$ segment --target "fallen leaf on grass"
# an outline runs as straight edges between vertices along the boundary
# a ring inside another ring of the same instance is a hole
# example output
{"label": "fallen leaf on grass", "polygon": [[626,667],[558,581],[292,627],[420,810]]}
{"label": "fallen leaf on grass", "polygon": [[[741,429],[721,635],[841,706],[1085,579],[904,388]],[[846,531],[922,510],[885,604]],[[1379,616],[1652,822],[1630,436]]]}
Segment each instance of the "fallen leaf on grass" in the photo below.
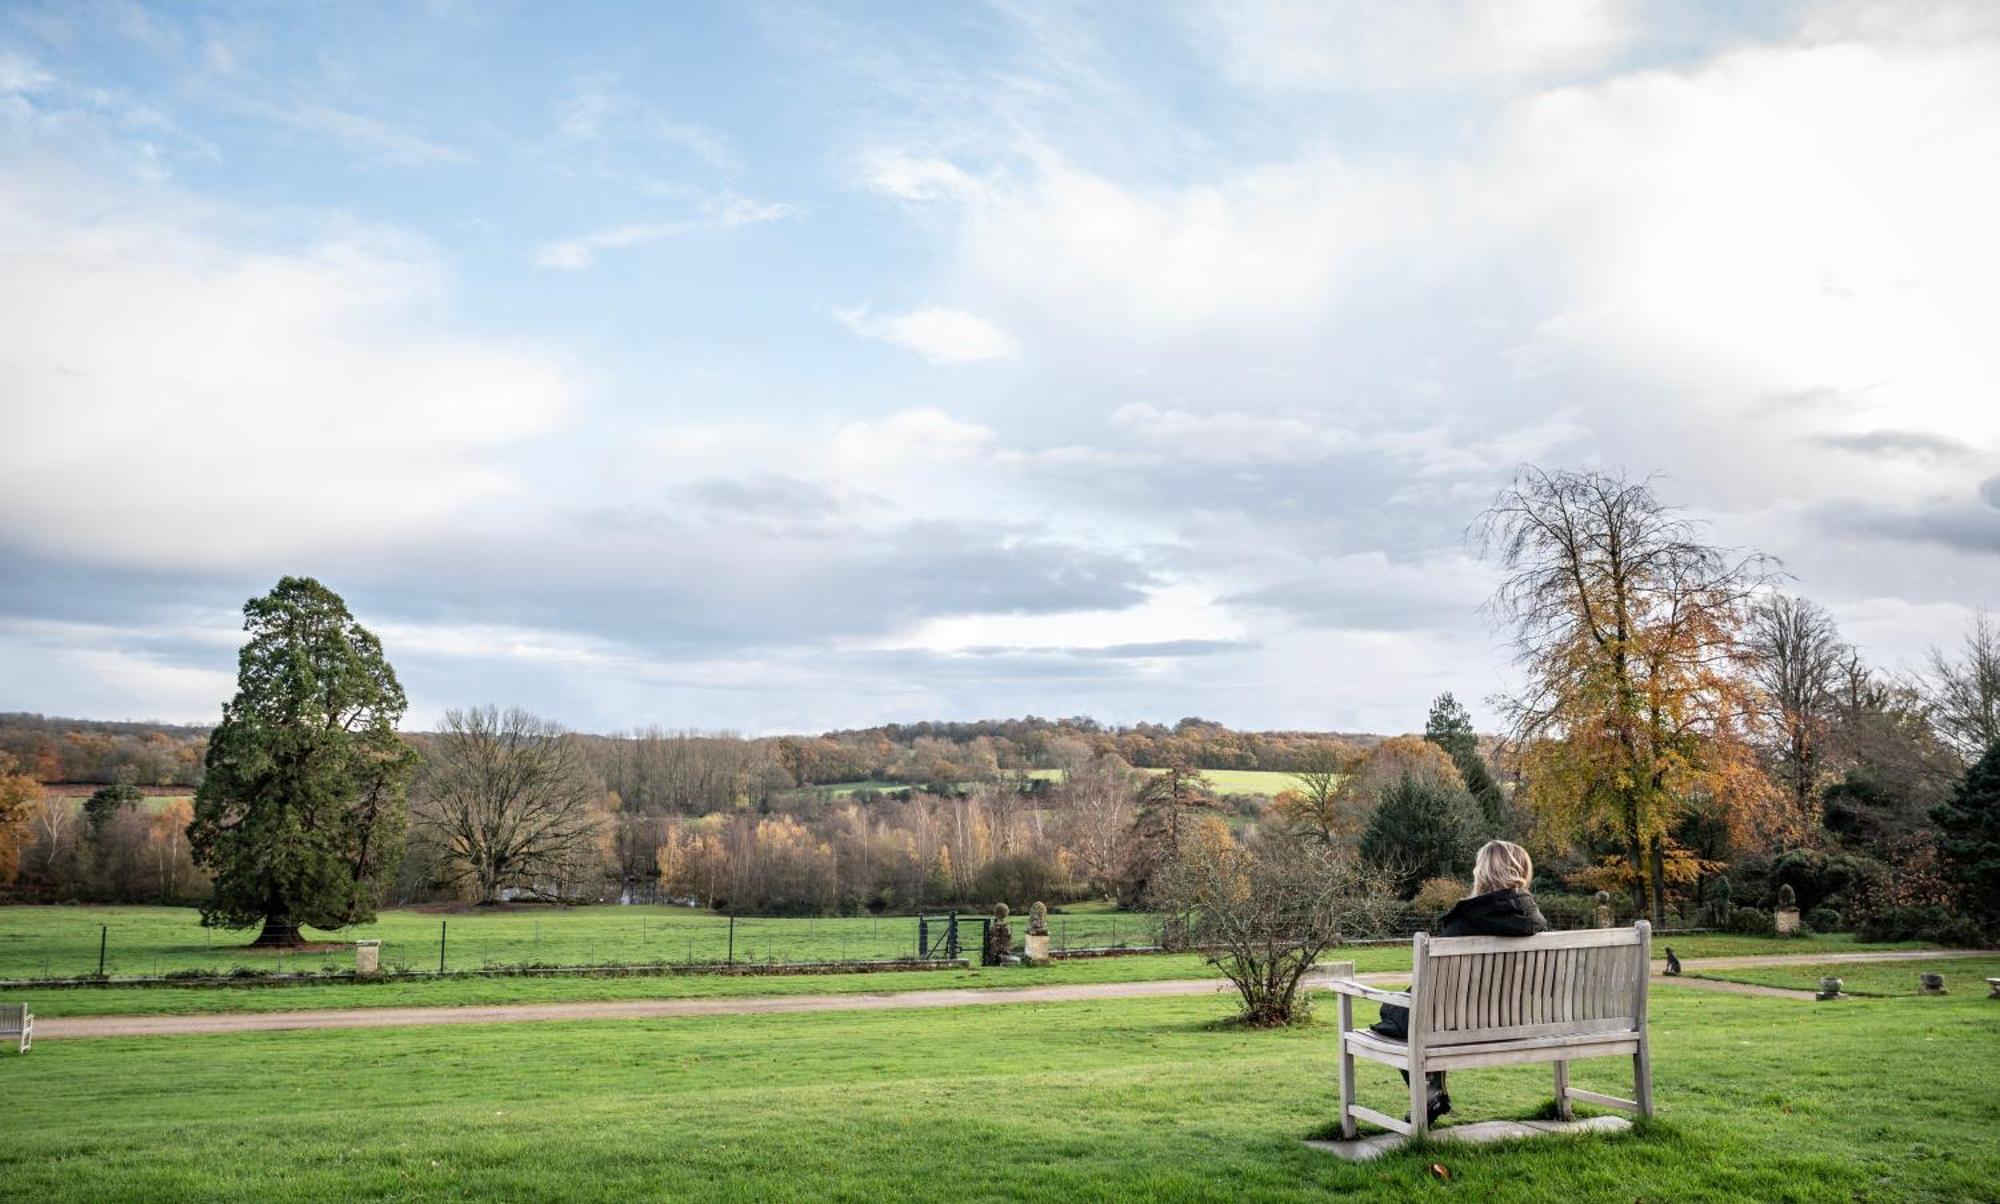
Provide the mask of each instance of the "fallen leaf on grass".
{"label": "fallen leaf on grass", "polygon": [[1440,1163],[1432,1163],[1428,1169],[1430,1174],[1441,1180],[1449,1181],[1450,1177],[1450,1173],[1447,1167]]}

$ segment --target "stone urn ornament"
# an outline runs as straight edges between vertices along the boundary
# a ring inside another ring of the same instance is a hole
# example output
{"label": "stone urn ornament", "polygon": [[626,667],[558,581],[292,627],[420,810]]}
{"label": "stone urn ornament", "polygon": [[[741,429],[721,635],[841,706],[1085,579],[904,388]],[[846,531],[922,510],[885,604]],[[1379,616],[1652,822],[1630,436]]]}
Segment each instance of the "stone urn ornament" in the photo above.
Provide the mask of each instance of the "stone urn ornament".
{"label": "stone urn ornament", "polygon": [[1816,998],[1821,1001],[1835,1000],[1841,997],[1843,982],[1842,978],[1829,976],[1820,979],[1818,992]]}
{"label": "stone urn ornament", "polygon": [[985,965],[1002,965],[1013,955],[1013,937],[1008,920],[1010,912],[1006,903],[1000,903],[995,906],[993,918],[988,930],[984,961]]}
{"label": "stone urn ornament", "polygon": [[1050,941],[1047,924],[1047,909],[1044,903],[1037,901],[1031,907],[1023,957],[1024,964],[1035,966],[1051,964]]}
{"label": "stone urn ornament", "polygon": [[1791,884],[1782,884],[1778,891],[1778,904],[1774,917],[1776,933],[1781,936],[1799,935],[1801,926],[1799,910],[1797,906],[1795,892]]}
{"label": "stone urn ornament", "polygon": [[1941,996],[1947,994],[1943,976],[1937,973],[1919,973],[1919,990],[1922,995]]}

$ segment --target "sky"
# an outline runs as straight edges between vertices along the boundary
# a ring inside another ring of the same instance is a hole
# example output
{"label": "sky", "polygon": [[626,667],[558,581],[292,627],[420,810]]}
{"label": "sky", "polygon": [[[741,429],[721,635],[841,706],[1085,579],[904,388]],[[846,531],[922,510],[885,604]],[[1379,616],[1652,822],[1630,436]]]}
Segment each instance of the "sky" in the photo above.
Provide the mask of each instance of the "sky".
{"label": "sky", "polygon": [[1480,610],[1496,579],[1466,529],[1522,464],[1628,472],[1704,520],[1717,543],[1771,553],[1877,665],[1910,667],[2000,593],[2000,4],[1643,4],[1604,0],[863,4],[240,4],[0,0],[0,710],[212,723],[232,690],[243,603],[288,573],[319,577],[383,640],[421,728],[455,705],[519,705],[582,730],[808,731],[913,719],[1086,714],[1117,724],[1198,715],[1243,727],[1409,731],[1443,689],[1473,706],[1512,684],[1505,640]]}

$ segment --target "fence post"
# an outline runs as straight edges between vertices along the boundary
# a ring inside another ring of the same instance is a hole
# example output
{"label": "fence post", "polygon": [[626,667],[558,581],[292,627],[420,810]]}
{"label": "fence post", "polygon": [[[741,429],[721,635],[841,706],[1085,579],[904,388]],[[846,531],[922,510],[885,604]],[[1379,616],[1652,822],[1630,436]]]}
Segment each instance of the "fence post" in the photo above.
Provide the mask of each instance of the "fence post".
{"label": "fence post", "polygon": [[101,926],[100,945],[100,953],[97,976],[101,978],[105,977],[106,950],[108,945],[108,925]]}
{"label": "fence post", "polygon": [[446,949],[448,921],[441,920],[440,930],[439,975],[446,974]]}
{"label": "fence post", "polygon": [[729,917],[728,949],[727,962],[733,966],[734,958],[735,915],[733,911]]}
{"label": "fence post", "polygon": [[920,914],[917,948],[917,960],[926,960],[929,946],[928,937],[928,918]]}

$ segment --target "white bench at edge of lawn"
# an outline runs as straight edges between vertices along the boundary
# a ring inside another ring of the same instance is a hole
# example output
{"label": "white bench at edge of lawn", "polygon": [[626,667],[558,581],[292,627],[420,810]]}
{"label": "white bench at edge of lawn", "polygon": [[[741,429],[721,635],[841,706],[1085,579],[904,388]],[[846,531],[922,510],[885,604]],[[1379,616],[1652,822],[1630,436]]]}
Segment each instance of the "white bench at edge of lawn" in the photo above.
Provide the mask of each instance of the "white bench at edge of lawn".
{"label": "white bench at edge of lawn", "polygon": [[33,1015],[21,1004],[0,1004],[0,1038],[18,1038],[19,1052],[24,1054],[29,1051],[32,1043]]}

